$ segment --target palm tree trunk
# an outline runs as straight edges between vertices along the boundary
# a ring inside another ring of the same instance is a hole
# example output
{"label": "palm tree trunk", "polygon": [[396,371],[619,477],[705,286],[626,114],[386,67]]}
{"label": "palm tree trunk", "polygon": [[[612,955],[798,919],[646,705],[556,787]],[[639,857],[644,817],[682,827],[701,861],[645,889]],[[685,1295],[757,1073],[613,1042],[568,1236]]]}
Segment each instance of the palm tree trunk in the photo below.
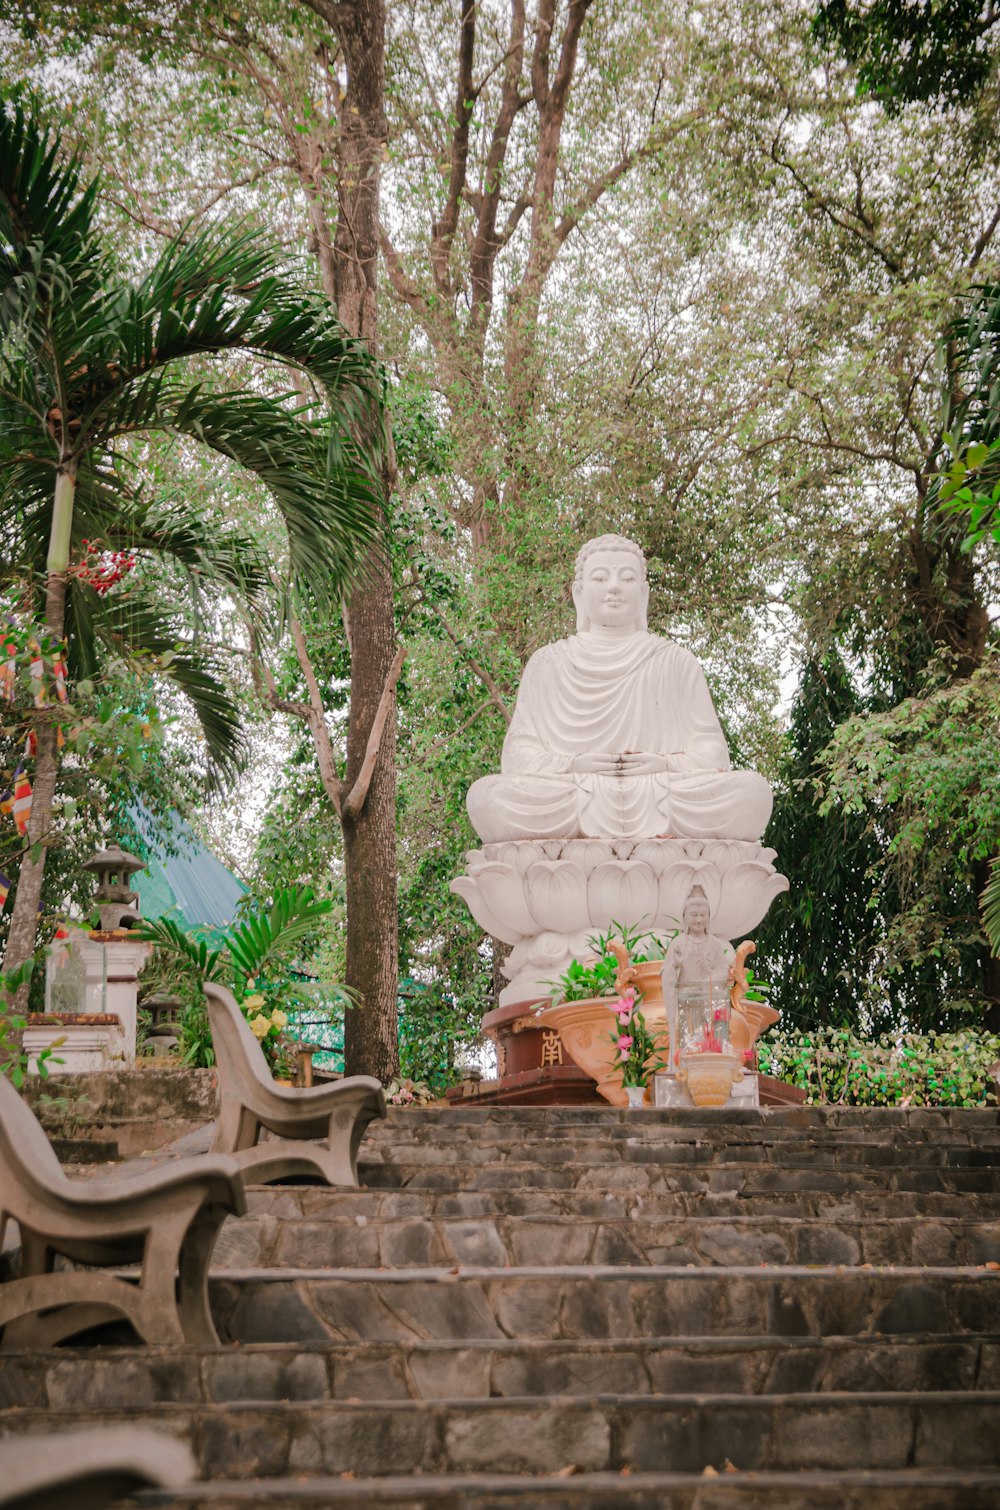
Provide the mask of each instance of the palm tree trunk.
{"label": "palm tree trunk", "polygon": [[[58,729],[48,709],[38,709],[35,717],[36,751],[31,809],[3,965],[4,974],[20,969],[34,954],[46,854],[45,842],[50,826],[58,772]],[[64,634],[67,582],[77,468],[72,460],[65,460],[57,475],[47,566],[45,625],[51,640],[59,642]],[[29,986],[26,982],[13,993],[12,1009],[21,1016],[27,1009]]]}

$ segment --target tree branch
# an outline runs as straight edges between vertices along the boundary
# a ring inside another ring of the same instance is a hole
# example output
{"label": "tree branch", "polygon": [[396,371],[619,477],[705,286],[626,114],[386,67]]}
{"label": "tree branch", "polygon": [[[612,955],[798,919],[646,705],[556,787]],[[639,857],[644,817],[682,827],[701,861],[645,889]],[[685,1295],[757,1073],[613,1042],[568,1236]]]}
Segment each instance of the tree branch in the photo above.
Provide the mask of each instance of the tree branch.
{"label": "tree branch", "polygon": [[976,241],[969,264],[969,270],[975,268],[983,254],[989,245],[1000,223],[1000,205],[996,211],[985,229]]}
{"label": "tree branch", "polygon": [[680,133],[704,119],[708,108],[700,106],[659,131],[652,133],[642,145],[628,152],[617,162],[588,183],[572,205],[565,210],[555,229],[556,243],[560,245],[588,211],[596,205],[605,192],[621,179],[638,163],[653,155]]}
{"label": "tree branch", "polygon": [[343,0],[343,4],[335,0],[305,0],[306,6],[335,33],[339,32],[342,28],[350,22],[355,6],[356,0]]}
{"label": "tree branch", "polygon": [[426,300],[419,288],[408,276],[400,258],[384,228],[380,226],[379,237],[380,248],[393,291],[400,300],[411,308],[421,319],[426,321],[429,312]]}
{"label": "tree branch", "polygon": [[496,233],[496,222],[502,186],[502,171],[510,131],[517,115],[532,96],[520,96],[519,87],[524,47],[525,13],[524,0],[511,0],[511,26],[500,105],[484,169],[482,195],[476,229],[470,253],[471,305],[471,323],[481,333],[485,331],[492,305],[493,271],[499,244]]}
{"label": "tree branch", "polygon": [[343,798],[343,786],[336,769],[336,761],[327,725],[321,692],[299,620],[292,614],[291,626],[298,662],[307,686],[310,716],[308,721],[316,748],[322,782],[339,819],[343,820],[344,807]]}
{"label": "tree branch", "polygon": [[374,771],[384,730],[392,704],[393,698],[406,653],[406,646],[401,644],[388,671],[368,738],[365,754],[361,769],[343,808],[343,819],[356,819],[364,806]]}
{"label": "tree branch", "polygon": [[476,722],[487,709],[499,710],[493,696],[488,696],[461,724],[447,734],[439,737],[431,743],[423,753],[413,758],[408,764],[414,766],[426,764],[434,753],[450,744],[457,737]]}
{"label": "tree branch", "polygon": [[455,647],[467,661],[476,675],[490,693],[490,700],[503,717],[506,725],[510,725],[512,715],[508,709],[498,684],[489,672],[480,665],[449,623],[439,608],[424,598],[425,605],[432,610]]}
{"label": "tree branch", "polygon": [[326,721],[319,687],[298,620],[292,617],[292,628],[297,656],[307,684],[309,703],[283,698],[279,695],[271,669],[260,653],[257,634],[253,624],[247,621],[251,649],[250,666],[255,689],[263,706],[285,714],[306,725],[315,745],[322,784],[339,820],[343,821],[343,788],[336,769],[336,761]]}
{"label": "tree branch", "polygon": [[452,290],[448,265],[451,246],[457,225],[460,201],[465,183],[469,146],[469,133],[474,106],[473,79],[476,15],[476,0],[462,0],[459,58],[459,73],[455,105],[455,123],[451,145],[449,183],[444,211],[432,228],[430,258],[435,284],[445,295]]}

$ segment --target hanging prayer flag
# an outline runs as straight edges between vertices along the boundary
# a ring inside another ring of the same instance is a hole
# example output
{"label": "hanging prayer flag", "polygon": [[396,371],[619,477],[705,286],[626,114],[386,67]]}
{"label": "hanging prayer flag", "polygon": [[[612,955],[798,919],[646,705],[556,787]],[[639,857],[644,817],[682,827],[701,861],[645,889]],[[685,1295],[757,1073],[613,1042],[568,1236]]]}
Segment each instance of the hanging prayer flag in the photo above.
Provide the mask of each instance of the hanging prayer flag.
{"label": "hanging prayer flag", "polygon": [[11,810],[19,832],[23,835],[26,833],[30,817],[32,802],[32,787],[22,764],[14,773],[13,800]]}
{"label": "hanging prayer flag", "polygon": [[10,890],[11,882],[0,872],[0,910],[1,912]]}
{"label": "hanging prayer flag", "polygon": [[67,686],[68,670],[65,658],[66,652],[64,647],[56,657],[53,663],[53,680],[55,693],[58,700],[65,703],[68,697]]}
{"label": "hanging prayer flag", "polygon": [[41,707],[47,702],[47,695],[44,678],[44,661],[37,641],[32,639],[29,643],[29,650],[32,656],[30,664],[30,671],[34,704],[37,709]]}
{"label": "hanging prayer flag", "polygon": [[28,734],[25,742],[24,753],[26,759],[33,758],[37,755],[37,733],[33,728]]}
{"label": "hanging prayer flag", "polygon": [[9,702],[14,700],[16,686],[16,661],[17,647],[15,642],[9,636],[5,636],[0,644],[0,696]]}
{"label": "hanging prayer flag", "polygon": [[7,817],[11,814],[13,806],[13,792],[9,789],[0,800],[0,814]]}

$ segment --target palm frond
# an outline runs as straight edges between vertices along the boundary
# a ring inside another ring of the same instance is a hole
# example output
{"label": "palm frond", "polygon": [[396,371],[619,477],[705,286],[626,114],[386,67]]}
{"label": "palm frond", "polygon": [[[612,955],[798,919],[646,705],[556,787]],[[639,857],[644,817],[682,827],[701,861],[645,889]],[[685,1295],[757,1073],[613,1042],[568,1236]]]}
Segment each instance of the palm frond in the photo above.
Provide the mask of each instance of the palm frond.
{"label": "palm frond", "polygon": [[980,903],[982,908],[983,926],[994,956],[1000,957],[1000,856],[992,861],[990,878],[980,897]]}
{"label": "palm frond", "polygon": [[240,769],[246,753],[239,709],[216,674],[210,657],[191,641],[186,641],[166,615],[143,601],[138,593],[117,592],[102,598],[88,586],[75,582],[69,595],[67,626],[70,630],[70,672],[75,677],[96,677],[108,651],[130,664],[139,661],[147,671],[151,660],[158,660],[157,674],[168,680],[189,702],[203,733],[210,759],[223,776],[232,776]]}
{"label": "palm frond", "polygon": [[144,919],[132,934],[138,941],[147,942],[183,963],[202,981],[215,981],[223,977],[225,973],[222,948],[210,950],[206,942],[193,937],[167,916],[156,919]]}
{"label": "palm frond", "polygon": [[378,487],[353,453],[345,464],[348,443],[337,438],[329,423],[319,423],[267,396],[246,390],[217,393],[203,385],[179,386],[169,373],[158,370],[120,392],[113,415],[109,408],[104,415],[108,439],[155,427],[190,436],[257,476],[272,495],[288,532],[290,565],[293,579],[322,601],[333,601],[357,571],[361,556],[381,537],[382,519]]}
{"label": "palm frond", "polygon": [[329,913],[333,904],[329,899],[317,900],[308,886],[281,889],[277,892],[270,912],[252,918],[230,930],[227,943],[235,967],[244,978],[256,978],[278,963],[285,963],[293,945],[313,930],[319,919]]}
{"label": "palm frond", "polygon": [[97,179],[80,190],[81,165],[77,157],[60,163],[58,145],[19,101],[12,111],[0,108],[0,294],[4,288],[4,280],[26,269],[29,248],[43,246],[47,254],[71,266],[84,253],[89,261],[95,250],[92,241],[92,214],[98,188]]}

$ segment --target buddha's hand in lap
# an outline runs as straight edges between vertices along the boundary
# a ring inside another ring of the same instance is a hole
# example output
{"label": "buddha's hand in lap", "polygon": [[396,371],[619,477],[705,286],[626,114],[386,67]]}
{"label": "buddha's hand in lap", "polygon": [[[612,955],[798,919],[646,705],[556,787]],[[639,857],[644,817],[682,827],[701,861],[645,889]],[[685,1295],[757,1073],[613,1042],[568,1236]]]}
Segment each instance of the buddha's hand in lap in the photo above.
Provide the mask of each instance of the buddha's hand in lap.
{"label": "buddha's hand in lap", "polygon": [[636,752],[586,752],[572,756],[569,764],[570,772],[577,773],[628,776],[648,775],[667,772],[671,769],[671,757],[656,753]]}

